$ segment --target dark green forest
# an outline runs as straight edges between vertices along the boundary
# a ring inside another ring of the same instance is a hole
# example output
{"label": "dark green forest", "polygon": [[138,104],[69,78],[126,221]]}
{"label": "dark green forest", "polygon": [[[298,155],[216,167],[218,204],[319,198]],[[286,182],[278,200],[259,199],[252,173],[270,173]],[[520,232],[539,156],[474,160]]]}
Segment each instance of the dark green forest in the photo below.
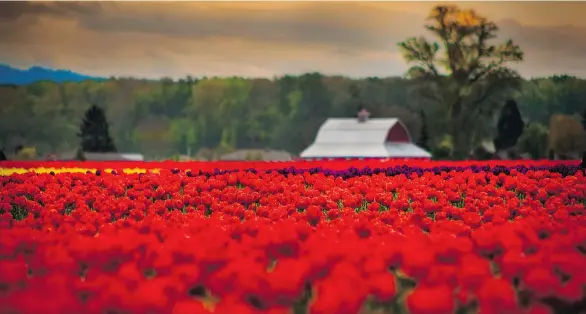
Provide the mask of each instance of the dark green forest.
{"label": "dark green forest", "polygon": [[405,77],[373,78],[356,79],[310,73],[299,76],[285,76],[271,79],[209,78],[162,79],[158,81],[124,78],[74,83],[39,82],[25,86],[0,86],[0,145],[8,150],[17,145],[35,148],[38,157],[51,153],[76,151],[80,145],[79,130],[85,112],[93,105],[104,108],[110,128],[110,133],[119,152],[139,152],[151,159],[168,158],[177,154],[208,157],[241,148],[261,148],[284,149],[296,155],[312,142],[320,125],[329,117],[354,117],[361,106],[372,112],[371,117],[398,117],[405,123],[414,139],[419,139],[424,124],[428,134],[426,145],[436,155],[447,155],[453,159],[468,158],[468,153],[482,143],[494,140],[500,111],[509,98],[516,101],[525,125],[524,131],[516,145],[519,151],[530,153],[533,158],[545,157],[551,148],[557,155],[586,150],[586,136],[580,124],[580,117],[586,109],[586,80],[562,75],[544,78],[523,79],[507,65],[523,60],[523,51],[510,40],[493,43],[498,30],[495,24],[469,11],[450,6],[436,8],[431,12],[429,24],[425,26],[436,41],[430,41],[424,38],[409,38],[397,45],[411,68]]}
{"label": "dark green forest", "polygon": [[[113,79],[103,82],[92,82],[56,84],[49,82],[41,82],[25,86],[0,86],[0,130],[2,146],[8,149],[18,144],[35,147],[39,155],[56,152],[75,151],[79,145],[77,134],[85,111],[94,103],[104,108],[110,125],[110,131],[119,152],[140,152],[152,158],[170,157],[175,154],[196,154],[202,147],[227,151],[237,148],[278,148],[297,153],[311,143],[321,123],[328,117],[354,117],[360,105],[365,105],[374,117],[396,116],[403,120],[414,138],[419,138],[421,126],[420,108],[431,111],[437,108],[411,92],[410,80],[399,78],[372,78],[357,80],[341,77],[327,77],[314,73],[296,77],[286,76],[272,80],[262,79],[223,78],[149,81],[134,79]],[[535,123],[547,128],[551,117],[556,113],[574,115],[584,110],[586,102],[586,80],[567,77],[554,77],[522,81],[522,89],[512,95],[517,102],[525,123]],[[439,145],[446,136],[445,130],[435,114],[426,114],[426,121],[430,136],[430,146]],[[497,113],[477,125],[477,142],[495,137]],[[509,95],[494,95],[503,103]]]}

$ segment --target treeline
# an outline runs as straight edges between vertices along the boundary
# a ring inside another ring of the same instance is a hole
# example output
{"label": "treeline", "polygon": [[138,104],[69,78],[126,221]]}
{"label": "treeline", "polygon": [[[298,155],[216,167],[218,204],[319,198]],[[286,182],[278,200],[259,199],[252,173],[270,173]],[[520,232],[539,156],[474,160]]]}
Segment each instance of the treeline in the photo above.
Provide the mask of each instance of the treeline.
{"label": "treeline", "polygon": [[[424,116],[427,132],[426,143],[431,151],[445,149],[447,140],[444,127],[439,123],[434,123],[442,108],[422,97],[409,80],[397,77],[357,79],[324,76],[315,72],[299,76],[286,76],[274,79],[217,78],[149,81],[129,78],[59,84],[50,82],[40,82],[24,86],[0,86],[0,143],[6,151],[18,145],[36,148],[36,154],[41,157],[47,154],[76,151],[81,141],[77,135],[85,111],[93,104],[105,109],[114,143],[120,152],[140,152],[151,158],[168,158],[177,154],[194,156],[199,153],[221,153],[240,148],[265,148],[282,149],[297,154],[312,142],[320,125],[329,117],[354,117],[359,107],[364,106],[372,113],[372,117],[399,117],[407,126],[414,139],[420,138]],[[550,120],[556,121],[554,133],[563,139],[566,125],[553,118],[557,114],[572,116],[578,121],[586,108],[586,80],[567,76],[522,80],[520,88],[507,94],[495,95],[488,100],[502,102],[510,98],[516,100],[527,131],[519,140],[523,152],[530,150],[534,158],[546,157],[549,149],[581,151],[580,136],[573,140],[578,143],[553,144],[548,135]],[[478,143],[495,138],[499,111],[472,125]]]}

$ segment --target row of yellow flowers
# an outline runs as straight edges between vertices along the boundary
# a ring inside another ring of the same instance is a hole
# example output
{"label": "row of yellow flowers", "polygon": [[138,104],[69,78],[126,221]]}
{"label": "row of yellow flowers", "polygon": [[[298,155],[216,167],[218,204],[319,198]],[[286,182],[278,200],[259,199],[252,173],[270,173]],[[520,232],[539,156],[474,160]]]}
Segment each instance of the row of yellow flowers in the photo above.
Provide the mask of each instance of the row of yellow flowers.
{"label": "row of yellow flowers", "polygon": [[[92,168],[55,168],[49,167],[47,168],[41,167],[39,168],[0,168],[0,176],[8,176],[14,174],[19,174],[31,172],[40,173],[79,173],[94,172],[98,169]],[[148,170],[137,168],[126,168],[128,169],[123,169],[124,173],[130,174],[131,173],[144,173]],[[159,171],[159,169],[150,169],[150,171],[155,173]],[[112,169],[103,169],[106,171],[112,171]]]}

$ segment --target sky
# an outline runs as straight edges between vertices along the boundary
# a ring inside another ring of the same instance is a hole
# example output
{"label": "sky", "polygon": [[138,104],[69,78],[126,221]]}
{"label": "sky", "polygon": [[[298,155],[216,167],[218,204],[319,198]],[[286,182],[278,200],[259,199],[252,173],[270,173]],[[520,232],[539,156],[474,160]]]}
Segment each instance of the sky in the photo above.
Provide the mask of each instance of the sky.
{"label": "sky", "polygon": [[[399,53],[397,43],[411,36],[426,35],[425,19],[437,2],[266,2],[0,2],[0,62],[21,68],[27,68],[34,65],[98,76],[130,76],[147,78],[200,76],[230,76],[269,77],[310,72],[357,77],[378,76],[383,77],[404,75],[408,67]],[[498,40],[513,39],[525,51],[525,60],[514,67],[525,77],[565,74],[586,77],[586,2],[507,2],[485,1],[449,3],[474,10],[492,20],[500,27]]]}

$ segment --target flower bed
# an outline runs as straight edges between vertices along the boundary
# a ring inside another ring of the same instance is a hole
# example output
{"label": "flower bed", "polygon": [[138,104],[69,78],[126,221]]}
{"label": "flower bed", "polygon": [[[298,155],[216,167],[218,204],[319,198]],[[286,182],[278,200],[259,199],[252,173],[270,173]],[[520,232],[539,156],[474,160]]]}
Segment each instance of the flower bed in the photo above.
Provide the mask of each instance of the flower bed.
{"label": "flower bed", "polygon": [[361,167],[344,170],[343,161],[320,162],[321,169],[308,167],[308,162],[255,165],[240,162],[237,167],[208,163],[173,163],[141,164],[95,163],[1,164],[0,221],[0,313],[204,313],[454,313],[576,313],[585,307],[586,267],[586,179],[573,163],[489,163],[479,164],[418,162],[418,167],[401,166],[397,161],[362,161],[344,164]]}

